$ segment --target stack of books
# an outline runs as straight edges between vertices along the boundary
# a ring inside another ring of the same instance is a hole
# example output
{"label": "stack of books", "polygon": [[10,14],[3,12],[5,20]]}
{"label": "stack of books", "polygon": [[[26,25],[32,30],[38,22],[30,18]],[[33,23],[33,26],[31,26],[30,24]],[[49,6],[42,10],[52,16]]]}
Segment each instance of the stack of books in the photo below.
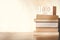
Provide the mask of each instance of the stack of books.
{"label": "stack of books", "polygon": [[58,32],[58,16],[54,15],[37,15],[36,22],[36,32]]}
{"label": "stack of books", "polygon": [[36,23],[36,32],[58,32],[58,16],[56,14],[56,7],[54,5],[53,10],[53,15],[43,15],[37,14],[35,21]]}
{"label": "stack of books", "polygon": [[[35,21],[36,23],[36,28],[35,32],[38,33],[34,35],[37,36],[38,36],[40,37],[46,33],[48,33],[45,35],[49,37],[51,35],[52,37],[54,32],[55,33],[59,34],[58,33],[58,16],[56,14],[56,8],[57,7],[53,6],[53,15],[43,15],[37,14]],[[56,38],[59,38],[57,37],[58,35],[57,36],[56,34]],[[39,33],[43,33],[41,34],[37,34]],[[51,32],[52,34],[50,34]],[[39,36],[39,35],[40,35],[41,36]],[[37,38],[38,40],[38,37]],[[43,38],[43,37],[42,36],[42,38]],[[46,36],[46,38],[47,38],[47,37]]]}

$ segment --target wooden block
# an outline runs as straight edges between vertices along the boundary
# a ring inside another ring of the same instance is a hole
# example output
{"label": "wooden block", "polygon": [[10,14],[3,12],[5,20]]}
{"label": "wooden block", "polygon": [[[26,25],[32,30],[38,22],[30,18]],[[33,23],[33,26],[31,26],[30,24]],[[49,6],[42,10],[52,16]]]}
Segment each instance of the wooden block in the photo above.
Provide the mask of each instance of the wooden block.
{"label": "wooden block", "polygon": [[53,6],[53,15],[56,15],[56,6]]}

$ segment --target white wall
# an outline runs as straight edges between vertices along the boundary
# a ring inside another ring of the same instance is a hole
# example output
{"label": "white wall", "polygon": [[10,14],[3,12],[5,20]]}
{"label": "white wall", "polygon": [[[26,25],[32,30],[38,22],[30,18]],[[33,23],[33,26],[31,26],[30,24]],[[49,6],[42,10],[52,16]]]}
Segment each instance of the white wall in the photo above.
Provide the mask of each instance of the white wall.
{"label": "white wall", "polygon": [[[26,32],[33,32],[35,29],[35,25],[34,18],[35,18],[37,13],[41,13],[38,11],[38,6],[40,6],[36,4],[40,4],[37,2],[40,0],[0,0],[0,31],[13,31]],[[59,1],[58,1],[53,0],[52,2],[54,1],[54,6],[55,5],[57,6],[57,14],[60,15],[59,12],[60,14],[59,10],[60,12],[59,6],[60,8],[59,4]],[[57,4],[55,4],[55,3],[56,3]],[[52,4],[53,4],[53,3],[52,3]]]}

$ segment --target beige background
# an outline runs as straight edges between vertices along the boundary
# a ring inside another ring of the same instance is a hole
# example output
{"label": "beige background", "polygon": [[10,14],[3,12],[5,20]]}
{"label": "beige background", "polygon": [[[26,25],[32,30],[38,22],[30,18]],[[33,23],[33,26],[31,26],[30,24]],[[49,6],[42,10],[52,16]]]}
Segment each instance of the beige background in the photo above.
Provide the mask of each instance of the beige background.
{"label": "beige background", "polygon": [[[36,14],[40,14],[39,9],[39,8],[41,5],[41,3],[43,7],[43,5],[47,5],[51,6],[56,5],[57,7],[57,15],[60,15],[60,11],[59,13],[60,9],[59,7],[60,7],[59,3],[60,5],[59,1],[60,2],[59,0],[58,1],[56,0],[0,0],[0,31],[7,31],[14,32],[12,31],[19,32],[33,32],[35,29],[35,24],[34,19],[36,16]],[[43,1],[44,1],[44,2],[43,3]],[[47,1],[47,2],[46,3],[46,1]],[[48,3],[49,3],[49,4],[48,5]],[[40,6],[39,7],[39,5],[40,5]]]}

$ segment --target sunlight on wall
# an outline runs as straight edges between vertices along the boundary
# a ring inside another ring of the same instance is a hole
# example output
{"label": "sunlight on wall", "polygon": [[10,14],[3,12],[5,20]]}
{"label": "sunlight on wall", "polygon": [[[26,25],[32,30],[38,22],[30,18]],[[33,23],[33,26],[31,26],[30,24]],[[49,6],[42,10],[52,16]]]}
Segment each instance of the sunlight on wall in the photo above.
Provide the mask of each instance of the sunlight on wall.
{"label": "sunlight on wall", "polygon": [[[0,0],[0,31],[4,31],[4,32],[6,31],[10,32],[8,31],[14,32],[12,31],[17,32],[29,32],[33,31],[32,27],[33,28],[32,24],[32,20],[30,19],[33,18],[29,16],[31,16],[31,12],[29,10],[30,8],[25,4],[27,3],[24,3],[24,1],[19,0],[21,1],[17,0]],[[31,9],[31,11],[32,11],[32,10]],[[30,12],[30,13],[29,14],[29,12]]]}
{"label": "sunlight on wall", "polygon": [[[36,16],[36,14],[40,13],[38,9],[40,9],[37,7],[41,4],[37,5],[38,2],[37,0],[0,0],[0,31],[9,31],[14,32],[12,31],[17,32],[33,32],[34,31],[36,26],[34,20],[34,19]],[[56,5],[59,3],[56,3],[58,1],[54,1],[56,4],[53,4],[58,6],[58,10],[57,13],[59,13],[59,5]],[[36,1],[37,3],[35,3]],[[43,2],[43,1],[42,0],[42,2]]]}

